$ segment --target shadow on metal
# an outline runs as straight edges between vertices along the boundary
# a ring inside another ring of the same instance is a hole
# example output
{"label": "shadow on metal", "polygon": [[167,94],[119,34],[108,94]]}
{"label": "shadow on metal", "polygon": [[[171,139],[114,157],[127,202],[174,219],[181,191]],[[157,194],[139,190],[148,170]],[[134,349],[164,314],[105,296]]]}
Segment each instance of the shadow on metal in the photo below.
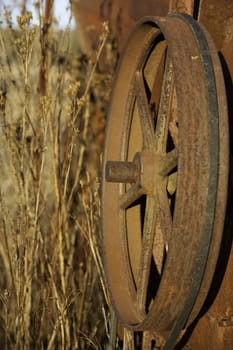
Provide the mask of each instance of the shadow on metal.
{"label": "shadow on metal", "polygon": [[230,117],[233,116],[233,82],[226,62],[222,54],[220,52],[219,55],[223,71],[226,89],[227,100],[228,108],[229,122],[230,146],[229,182],[229,186],[226,212],[223,236],[218,260],[217,262],[216,269],[208,296],[198,316],[194,321],[187,329],[184,335],[174,348],[174,350],[179,350],[183,349],[188,342],[194,331],[200,319],[206,314],[207,314],[217,297],[223,282],[224,276],[225,276],[231,253],[233,241],[232,229],[233,225],[233,118]]}

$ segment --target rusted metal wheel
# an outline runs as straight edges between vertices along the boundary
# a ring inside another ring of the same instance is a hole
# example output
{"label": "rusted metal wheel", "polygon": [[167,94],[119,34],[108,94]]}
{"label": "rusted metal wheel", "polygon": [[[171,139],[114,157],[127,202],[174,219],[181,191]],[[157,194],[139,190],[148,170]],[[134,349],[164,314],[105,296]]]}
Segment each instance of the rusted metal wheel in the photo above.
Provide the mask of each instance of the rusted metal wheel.
{"label": "rusted metal wheel", "polygon": [[104,266],[111,298],[118,317],[125,327],[135,330],[148,330],[153,332],[158,344],[167,349],[172,349],[181,330],[197,316],[206,298],[216,266],[223,228],[227,193],[228,163],[228,127],[224,84],[217,53],[213,43],[207,32],[191,17],[187,15],[174,14],[165,18],[157,17],[144,18],[132,32],[122,56],[116,77],[109,114],[104,155],[104,165],[102,205]]}

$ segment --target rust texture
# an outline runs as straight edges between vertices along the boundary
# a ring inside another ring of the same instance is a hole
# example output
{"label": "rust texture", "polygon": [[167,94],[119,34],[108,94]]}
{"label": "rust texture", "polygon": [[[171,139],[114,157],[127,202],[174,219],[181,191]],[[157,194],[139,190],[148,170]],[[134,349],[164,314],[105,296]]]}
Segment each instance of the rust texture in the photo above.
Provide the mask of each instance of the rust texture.
{"label": "rust texture", "polygon": [[[231,227],[233,219],[231,183],[228,187],[228,169],[229,149],[232,153],[233,79],[233,0],[201,0],[145,0],[136,2],[132,0],[76,0],[72,2],[82,49],[86,54],[94,50],[104,20],[108,20],[121,54],[129,34],[142,16],[150,16],[150,25],[141,21],[133,31],[121,60],[110,109],[104,158],[106,168],[103,183],[103,245],[105,268],[112,301],[118,317],[126,328],[144,331],[143,350],[150,350],[152,340],[156,338],[156,346],[161,349],[173,350],[174,340],[179,338],[177,349],[210,350],[231,350],[233,342],[233,259]],[[202,33],[206,41],[204,45],[195,34],[196,24],[180,18],[164,17],[169,13],[185,13],[194,17],[200,25],[197,32]],[[216,102],[218,121],[213,125],[213,106]],[[205,55],[202,51],[210,54],[210,61],[204,64]],[[230,124],[230,144],[228,140],[228,120]],[[156,274],[150,270],[152,260]],[[204,270],[195,278],[198,269]]]}
{"label": "rust texture", "polygon": [[165,15],[169,9],[169,1],[165,0],[153,1],[155,0],[138,1],[136,7],[134,1],[130,0],[97,0],[93,1],[79,0],[74,0],[72,3],[74,16],[75,16],[77,24],[77,28],[79,35],[81,47],[88,54],[95,46],[98,41],[98,38],[102,31],[102,21],[108,21],[110,25],[110,28],[117,41],[119,51],[123,49],[125,42],[130,31],[138,20],[143,16],[150,14]]}

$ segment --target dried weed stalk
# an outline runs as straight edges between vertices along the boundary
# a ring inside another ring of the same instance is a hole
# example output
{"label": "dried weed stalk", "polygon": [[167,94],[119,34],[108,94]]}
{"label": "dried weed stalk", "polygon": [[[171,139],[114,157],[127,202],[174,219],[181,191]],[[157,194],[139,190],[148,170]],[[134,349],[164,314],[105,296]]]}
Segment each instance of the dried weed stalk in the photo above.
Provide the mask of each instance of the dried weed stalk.
{"label": "dried weed stalk", "polygon": [[[0,118],[1,127],[0,164],[2,177],[0,189],[0,265],[2,273],[0,279],[0,349],[100,349],[104,347],[108,334],[108,296],[105,288],[101,255],[99,248],[100,218],[99,187],[98,183],[101,143],[101,135],[104,124],[106,98],[101,91],[109,91],[111,78],[99,70],[98,65],[103,50],[109,47],[109,32],[105,23],[98,50],[91,60],[78,53],[71,47],[70,40],[72,32],[68,27],[64,32],[54,31],[52,24],[52,2],[50,0],[46,18],[41,18],[40,26],[32,25],[32,13],[26,11],[17,19],[18,25],[17,29],[12,26],[9,12],[6,13],[8,28],[0,28]],[[36,5],[40,12],[43,3],[39,1]],[[96,122],[100,123],[94,128]]]}

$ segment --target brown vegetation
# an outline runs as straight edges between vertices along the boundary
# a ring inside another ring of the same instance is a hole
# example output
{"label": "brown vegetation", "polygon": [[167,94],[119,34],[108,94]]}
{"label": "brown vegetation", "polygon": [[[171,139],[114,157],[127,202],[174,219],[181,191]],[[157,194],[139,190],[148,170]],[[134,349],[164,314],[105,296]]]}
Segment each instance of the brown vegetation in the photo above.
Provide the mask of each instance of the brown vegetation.
{"label": "brown vegetation", "polygon": [[[75,34],[68,27],[64,30],[54,30],[51,24],[51,12],[46,18],[40,17],[40,26],[33,25],[32,13],[25,12],[17,19],[18,25],[16,29],[11,25],[10,12],[6,13],[8,27],[0,29],[0,110],[1,130],[0,164],[1,170],[0,199],[0,263],[1,267],[0,288],[0,349],[102,349],[107,341],[109,330],[109,318],[108,299],[104,284],[101,255],[99,241],[100,236],[99,169],[107,100],[108,102],[114,61],[107,25],[104,26],[97,51],[89,57],[84,56],[80,51],[74,38]],[[105,64],[108,68],[108,74],[100,70],[99,62],[102,51],[108,51]],[[36,5],[39,12],[42,2],[38,1]]]}

